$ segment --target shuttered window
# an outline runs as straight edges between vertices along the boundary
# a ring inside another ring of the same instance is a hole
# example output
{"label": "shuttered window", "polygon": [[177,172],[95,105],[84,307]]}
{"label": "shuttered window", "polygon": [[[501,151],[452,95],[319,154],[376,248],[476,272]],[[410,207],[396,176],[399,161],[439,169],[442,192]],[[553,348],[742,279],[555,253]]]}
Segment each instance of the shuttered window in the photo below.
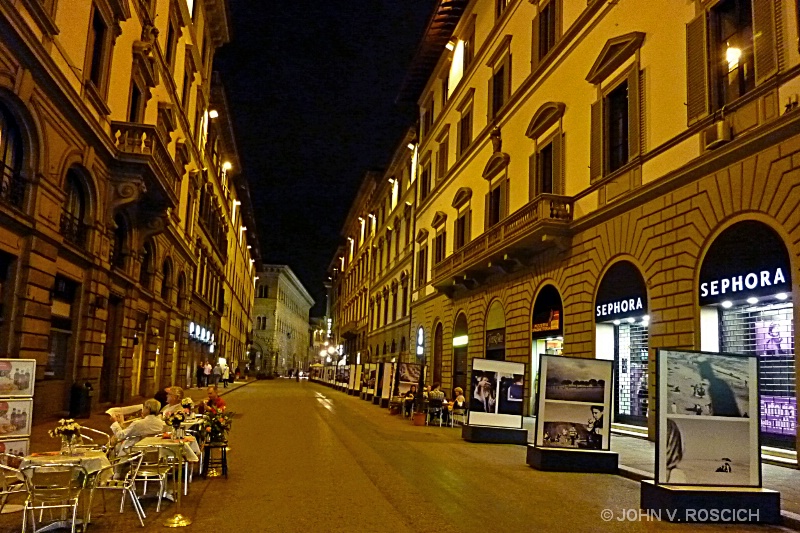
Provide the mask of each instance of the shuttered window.
{"label": "shuttered window", "polygon": [[545,141],[531,158],[530,167],[530,200],[541,194],[564,194],[563,157],[563,137],[560,130],[553,137]]}
{"label": "shuttered window", "polygon": [[488,106],[490,119],[494,118],[508,101],[510,97],[511,71],[511,58],[510,54],[506,54],[503,60],[495,66],[492,77],[489,81],[489,104]]}
{"label": "shuttered window", "polygon": [[620,169],[641,153],[641,116],[640,79],[638,67],[634,66],[625,79],[605,92],[602,99],[592,104],[591,115],[590,175],[593,180]]}
{"label": "shuttered window", "polygon": [[555,46],[561,37],[561,19],[562,8],[561,4],[562,0],[551,0],[539,6],[539,15],[533,20],[532,53],[532,68],[535,69],[538,65],[549,53]]}
{"label": "shuttered window", "polygon": [[505,178],[499,180],[496,184],[492,186],[486,196],[485,219],[485,227],[487,230],[500,222],[507,214],[508,180]]}
{"label": "shuttered window", "polygon": [[469,147],[472,141],[472,108],[470,107],[462,111],[458,131],[458,155],[459,157],[465,153]]}
{"label": "shuttered window", "polygon": [[468,207],[465,211],[460,212],[455,222],[454,250],[458,250],[470,241],[470,236],[471,211]]}

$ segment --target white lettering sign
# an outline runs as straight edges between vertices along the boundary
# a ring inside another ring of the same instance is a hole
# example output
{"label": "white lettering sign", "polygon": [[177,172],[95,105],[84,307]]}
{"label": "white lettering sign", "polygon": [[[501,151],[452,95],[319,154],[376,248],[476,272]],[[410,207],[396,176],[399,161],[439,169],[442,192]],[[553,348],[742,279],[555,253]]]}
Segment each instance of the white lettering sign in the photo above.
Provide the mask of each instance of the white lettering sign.
{"label": "white lettering sign", "polygon": [[615,314],[631,312],[641,310],[643,309],[642,297],[638,298],[634,299],[633,298],[609,303],[596,306],[596,317],[602,317]]}
{"label": "white lettering sign", "polygon": [[701,283],[700,290],[701,297],[716,296],[743,291],[745,289],[752,290],[758,288],[763,288],[786,283],[786,279],[781,268],[777,268],[774,274],[770,271],[765,270],[758,273],[752,273]]}

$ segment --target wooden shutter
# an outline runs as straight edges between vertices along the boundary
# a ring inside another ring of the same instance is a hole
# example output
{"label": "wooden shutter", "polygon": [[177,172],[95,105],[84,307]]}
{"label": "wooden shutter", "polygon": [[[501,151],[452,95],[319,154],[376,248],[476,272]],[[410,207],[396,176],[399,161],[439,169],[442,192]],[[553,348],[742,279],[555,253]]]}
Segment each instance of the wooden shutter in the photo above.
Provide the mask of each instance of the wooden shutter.
{"label": "wooden shutter", "polygon": [[499,220],[503,220],[509,213],[508,197],[509,187],[509,178],[504,178],[500,186],[500,207]]}
{"label": "wooden shutter", "polygon": [[778,69],[776,34],[775,5],[774,0],[752,0],[754,48],[755,70],[756,84],[760,84],[777,73]]}
{"label": "wooden shutter", "polygon": [[470,242],[471,238],[472,214],[471,206],[467,212],[466,216],[465,225],[466,227],[464,232],[465,236],[464,243],[465,245]]}
{"label": "wooden shutter", "polygon": [[553,194],[563,195],[565,190],[564,184],[563,159],[563,137],[560,131],[558,131],[552,142],[552,158]]}
{"label": "wooden shutter", "polygon": [[538,166],[538,153],[533,153],[529,158],[529,200],[534,199],[538,193],[538,178],[537,174]]}
{"label": "wooden shutter", "polygon": [[628,136],[629,150],[628,159],[630,160],[638,156],[640,152],[640,112],[641,114],[639,93],[640,89],[640,72],[636,65],[628,76]]}
{"label": "wooden shutter", "polygon": [[539,48],[539,29],[541,12],[533,19],[532,28],[532,41],[531,64],[531,69],[532,71],[536,69],[539,63],[539,57],[540,53]]}
{"label": "wooden shutter", "polygon": [[604,133],[603,123],[602,100],[599,100],[591,105],[591,131],[590,166],[590,178],[595,179],[603,176],[603,131]]}
{"label": "wooden shutter", "polygon": [[490,122],[494,117],[495,110],[494,109],[494,78],[495,74],[493,72],[489,79],[488,84],[488,111],[487,115]]}
{"label": "wooden shutter", "polygon": [[687,123],[691,124],[708,114],[708,87],[709,83],[708,79],[709,71],[707,48],[707,14],[703,12],[688,24],[686,29],[687,71]]}
{"label": "wooden shutter", "polygon": [[485,195],[485,223],[484,227],[485,231],[489,229],[490,225],[489,220],[490,222],[490,214],[491,190]]}

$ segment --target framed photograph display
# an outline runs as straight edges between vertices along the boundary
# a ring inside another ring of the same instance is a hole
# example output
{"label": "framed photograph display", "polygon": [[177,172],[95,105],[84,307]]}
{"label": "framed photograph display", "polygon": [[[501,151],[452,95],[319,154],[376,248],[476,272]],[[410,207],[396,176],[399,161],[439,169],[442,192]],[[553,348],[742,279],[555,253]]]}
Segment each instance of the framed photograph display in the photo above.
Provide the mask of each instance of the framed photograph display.
{"label": "framed photograph display", "polygon": [[664,485],[748,487],[761,487],[761,467],[759,434],[760,416],[758,388],[758,356],[662,349],[657,352],[658,397],[657,402],[657,441],[656,483]]}
{"label": "framed photograph display", "polygon": [[403,396],[410,390],[412,386],[417,386],[420,380],[420,374],[422,371],[422,367],[420,364],[410,363],[398,363],[397,366],[395,387],[394,396]]}
{"label": "framed photograph display", "polygon": [[476,358],[472,360],[472,367],[470,391],[469,425],[501,427],[518,429],[522,428],[522,419],[524,399],[524,383],[526,364]]}
{"label": "framed photograph display", "polygon": [[383,377],[381,387],[380,395],[381,399],[390,399],[391,395],[391,391],[394,372],[395,364],[393,363],[384,363],[382,366]]}
{"label": "framed photograph display", "polygon": [[32,397],[27,399],[16,399],[0,400],[0,439],[5,439],[9,437],[14,437],[29,436],[31,431],[33,401]]}
{"label": "framed photograph display", "polygon": [[363,369],[361,364],[353,365],[353,369],[351,371],[351,379],[352,385],[351,390],[353,390],[355,394],[361,390],[361,380]]}
{"label": "framed photograph display", "polygon": [[32,359],[0,359],[0,397],[32,397],[34,393],[36,360]]}
{"label": "framed photograph display", "polygon": [[[13,439],[0,441],[0,453],[5,453],[22,458],[29,455],[29,441],[28,437],[23,439]],[[9,465],[12,466],[18,467],[18,465]]]}
{"label": "framed photograph display", "polygon": [[347,385],[347,389],[349,390],[353,390],[356,378],[356,373],[355,369],[358,366],[354,365],[349,365],[349,376]]}
{"label": "framed photograph display", "polygon": [[613,361],[550,355],[540,355],[538,408],[536,428],[535,446],[545,448],[564,448],[582,450],[610,450],[610,424],[606,418],[610,412],[613,383]]}

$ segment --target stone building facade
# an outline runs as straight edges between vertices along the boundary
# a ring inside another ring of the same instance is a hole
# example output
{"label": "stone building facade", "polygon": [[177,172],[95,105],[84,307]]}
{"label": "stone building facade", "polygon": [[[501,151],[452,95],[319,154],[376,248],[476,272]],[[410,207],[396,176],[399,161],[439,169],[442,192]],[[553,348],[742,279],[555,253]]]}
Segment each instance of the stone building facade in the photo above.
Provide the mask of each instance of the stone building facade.
{"label": "stone building facade", "polygon": [[[3,170],[0,191],[0,281],[2,298],[0,355],[37,360],[34,416],[58,415],[67,408],[72,382],[91,383],[96,403],[118,403],[185,379],[200,351],[223,350],[233,359],[245,355],[255,269],[251,262],[258,250],[254,231],[242,240],[239,225],[254,227],[245,180],[240,176],[220,82],[211,83],[214,51],[230,39],[225,1],[156,0],[47,1],[0,2],[0,135],[3,147]],[[223,323],[227,302],[237,301],[237,328]],[[226,273],[234,271],[240,280],[233,286]],[[200,327],[215,336],[200,339]]]}
{"label": "stone building facade", "polygon": [[[439,2],[404,90],[420,106],[419,176],[434,176],[417,182],[415,270],[420,272],[413,295],[412,331],[421,327],[432,376],[441,376],[446,390],[469,383],[469,363],[475,356],[528,363],[528,398],[542,352],[614,360],[616,385],[613,421],[617,426],[654,435],[655,350],[664,347],[746,353],[761,358],[762,441],[777,448],[796,450],[797,321],[798,213],[798,123],[798,14],[796,2],[754,0],[570,2],[560,0]],[[768,336],[777,339],[777,348],[768,348]]]}

